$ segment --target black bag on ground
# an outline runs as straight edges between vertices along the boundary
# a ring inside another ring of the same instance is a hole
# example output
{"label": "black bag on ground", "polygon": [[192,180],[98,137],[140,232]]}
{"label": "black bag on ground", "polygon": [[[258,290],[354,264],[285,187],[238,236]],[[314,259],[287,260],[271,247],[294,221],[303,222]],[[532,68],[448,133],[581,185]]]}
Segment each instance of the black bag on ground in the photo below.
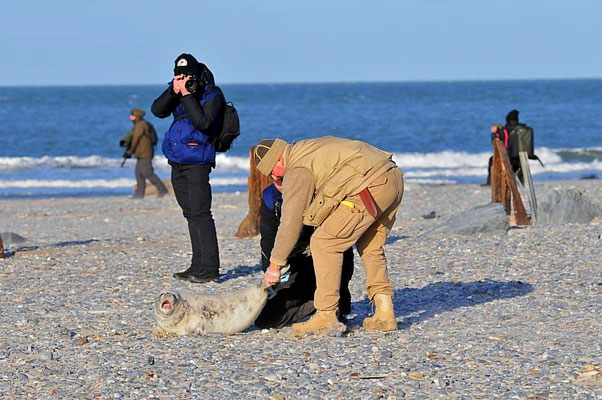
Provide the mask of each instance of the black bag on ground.
{"label": "black bag on ground", "polygon": [[148,122],[147,121],[148,126],[148,129],[145,134],[146,134],[150,141],[153,146],[157,144],[158,142],[158,136],[156,130],[152,124]]}
{"label": "black bag on ground", "polygon": [[220,132],[213,140],[214,147],[217,152],[225,152],[231,148],[233,142],[240,134],[240,124],[238,114],[236,109],[231,102],[226,102],[224,109],[223,122],[222,128]]}

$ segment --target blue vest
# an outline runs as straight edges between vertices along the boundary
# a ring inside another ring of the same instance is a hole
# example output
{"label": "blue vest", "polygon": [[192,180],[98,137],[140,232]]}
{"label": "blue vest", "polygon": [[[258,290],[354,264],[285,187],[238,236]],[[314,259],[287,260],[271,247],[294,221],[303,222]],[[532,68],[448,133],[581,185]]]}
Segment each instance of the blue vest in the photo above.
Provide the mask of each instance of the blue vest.
{"label": "blue vest", "polygon": [[267,207],[271,212],[275,212],[276,202],[282,203],[282,193],[276,189],[275,185],[272,183],[263,190],[262,195],[262,199]]}
{"label": "blue vest", "polygon": [[[162,151],[168,160],[176,163],[187,164],[202,164],[215,163],[215,159],[216,153],[213,145],[209,139],[219,133],[221,119],[218,118],[211,124],[209,128],[203,131],[198,130],[191,122],[188,116],[174,121],[165,135],[162,144]],[[209,100],[217,95],[219,92],[215,90],[208,91],[214,85],[207,85],[200,101],[201,108]],[[174,118],[186,113],[186,110],[181,103],[176,108],[173,113]]]}

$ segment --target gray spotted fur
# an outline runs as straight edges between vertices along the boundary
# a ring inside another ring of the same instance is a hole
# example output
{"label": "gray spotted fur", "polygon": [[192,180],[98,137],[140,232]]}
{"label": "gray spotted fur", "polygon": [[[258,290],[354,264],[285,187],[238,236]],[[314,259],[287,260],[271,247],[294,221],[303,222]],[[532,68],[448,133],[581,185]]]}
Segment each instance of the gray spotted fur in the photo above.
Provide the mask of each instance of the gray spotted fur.
{"label": "gray spotted fur", "polygon": [[[247,289],[236,292],[219,295],[206,295],[185,291],[176,291],[161,293],[155,301],[154,312],[158,325],[167,332],[182,335],[194,333],[196,334],[215,333],[233,334],[247,329],[255,320],[265,305],[268,296],[265,285],[261,284]],[[162,307],[165,301],[171,302],[174,308],[168,309]]]}

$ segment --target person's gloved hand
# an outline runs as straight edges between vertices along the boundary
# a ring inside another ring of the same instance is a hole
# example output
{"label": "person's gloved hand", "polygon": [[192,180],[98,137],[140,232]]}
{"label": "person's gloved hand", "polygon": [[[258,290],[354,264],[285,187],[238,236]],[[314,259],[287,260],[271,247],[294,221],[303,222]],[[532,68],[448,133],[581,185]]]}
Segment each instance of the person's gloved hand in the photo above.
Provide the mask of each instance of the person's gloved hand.
{"label": "person's gloved hand", "polygon": [[128,159],[132,157],[131,153],[130,155],[126,150],[123,155],[123,158]]}
{"label": "person's gloved hand", "polygon": [[275,264],[271,263],[270,264],[270,265],[264,274],[264,275],[263,279],[266,286],[269,287],[279,282],[281,274],[280,268],[281,267]]}

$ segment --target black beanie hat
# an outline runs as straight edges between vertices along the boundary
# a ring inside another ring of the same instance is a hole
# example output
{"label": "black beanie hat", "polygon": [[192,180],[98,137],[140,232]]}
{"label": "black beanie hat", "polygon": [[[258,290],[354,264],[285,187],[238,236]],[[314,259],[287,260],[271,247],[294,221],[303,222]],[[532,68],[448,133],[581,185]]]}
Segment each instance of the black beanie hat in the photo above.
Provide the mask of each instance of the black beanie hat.
{"label": "black beanie hat", "polygon": [[517,110],[513,110],[509,112],[506,117],[506,122],[514,121],[518,122],[519,120],[519,111]]}
{"label": "black beanie hat", "polygon": [[200,76],[202,73],[202,64],[197,61],[191,54],[184,53],[177,57],[174,63],[174,76],[182,74]]}

